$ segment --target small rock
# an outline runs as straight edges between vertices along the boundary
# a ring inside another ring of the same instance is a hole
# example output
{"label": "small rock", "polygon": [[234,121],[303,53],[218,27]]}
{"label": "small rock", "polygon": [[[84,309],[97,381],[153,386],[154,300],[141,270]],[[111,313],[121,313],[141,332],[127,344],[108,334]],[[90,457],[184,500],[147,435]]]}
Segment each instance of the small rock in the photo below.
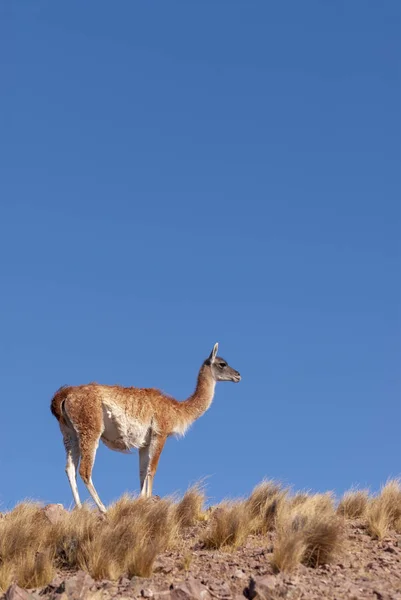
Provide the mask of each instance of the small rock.
{"label": "small rock", "polygon": [[83,571],[78,571],[78,573],[65,581],[65,592],[70,600],[83,600],[87,596],[90,589],[95,583],[91,576],[87,573]]}
{"label": "small rock", "polygon": [[245,579],[246,577],[246,575],[242,569],[236,569],[236,570],[233,574],[233,578],[241,579]]}
{"label": "small rock", "polygon": [[105,598],[109,599],[111,597],[108,593],[101,589],[98,589],[94,591],[90,591],[85,597],[85,600],[105,600]]}
{"label": "small rock", "polygon": [[141,591],[141,596],[144,598],[153,598],[154,594],[153,590],[149,588],[143,588]]}
{"label": "small rock", "polygon": [[278,593],[277,578],[272,575],[266,575],[268,576],[261,577],[256,580],[251,577],[248,588],[245,589],[244,594],[249,600],[276,600]]}
{"label": "small rock", "polygon": [[146,586],[146,581],[144,578],[136,577],[138,576],[133,576],[130,581],[128,590],[127,591],[131,597],[134,597],[141,596],[142,592],[142,591]]}
{"label": "small rock", "polygon": [[51,595],[51,600],[68,600],[68,596],[67,595],[64,591],[60,592],[57,592],[57,591]]}
{"label": "small rock", "polygon": [[105,581],[98,582],[97,587],[101,589],[110,593],[117,592],[117,587],[115,583],[111,581],[107,580],[103,580]]}
{"label": "small rock", "polygon": [[48,504],[42,509],[44,515],[48,520],[51,524],[55,524],[61,521],[68,513],[64,508],[62,504]]}
{"label": "small rock", "polygon": [[20,587],[16,584],[12,584],[8,589],[5,595],[5,600],[34,600],[35,596],[24,589]]}
{"label": "small rock", "polygon": [[210,594],[207,588],[198,581],[192,578],[191,578],[186,581],[175,586],[173,590],[171,590],[170,595],[171,600],[210,600]]}
{"label": "small rock", "polygon": [[[170,590],[166,590],[159,592],[155,592],[153,599],[154,600],[170,600]],[[119,596],[118,600],[122,600]],[[129,599],[132,600],[132,597]]]}
{"label": "small rock", "polygon": [[209,585],[209,590],[213,597],[220,599],[225,599],[230,598],[232,597],[232,593],[230,588],[226,582],[214,582]]}
{"label": "small rock", "polygon": [[49,584],[48,587],[55,589],[57,589],[57,590],[62,587],[63,591],[64,589],[64,578],[60,575],[56,575],[53,579]]}
{"label": "small rock", "polygon": [[154,562],[153,572],[156,573],[160,572],[166,574],[171,573],[172,569],[173,571],[173,566],[167,561],[162,557],[160,557]]}

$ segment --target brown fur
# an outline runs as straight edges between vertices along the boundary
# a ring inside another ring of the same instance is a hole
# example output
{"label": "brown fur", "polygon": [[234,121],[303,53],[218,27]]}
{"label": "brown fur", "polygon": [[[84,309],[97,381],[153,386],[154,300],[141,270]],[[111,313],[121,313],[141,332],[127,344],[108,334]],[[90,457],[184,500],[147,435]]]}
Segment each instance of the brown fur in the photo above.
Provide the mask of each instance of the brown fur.
{"label": "brown fur", "polygon": [[67,386],[63,386],[58,389],[53,398],[51,402],[51,411],[52,413],[60,423],[65,424],[62,412],[62,405],[66,398],[68,393],[67,390],[71,389]]}
{"label": "brown fur", "polygon": [[107,397],[117,404],[129,415],[134,415],[139,420],[144,422],[153,421],[156,432],[169,437],[177,426],[184,426],[198,418],[208,409],[212,401],[213,383],[209,366],[203,365],[199,373],[197,385],[195,392],[188,400],[181,402],[153,388],[124,387],[116,385],[104,385],[93,383],[77,386],[64,386],[57,391],[51,402],[51,411],[58,421],[65,424],[65,412],[68,419],[84,433],[100,432],[102,428],[101,419],[101,403],[103,397]]}

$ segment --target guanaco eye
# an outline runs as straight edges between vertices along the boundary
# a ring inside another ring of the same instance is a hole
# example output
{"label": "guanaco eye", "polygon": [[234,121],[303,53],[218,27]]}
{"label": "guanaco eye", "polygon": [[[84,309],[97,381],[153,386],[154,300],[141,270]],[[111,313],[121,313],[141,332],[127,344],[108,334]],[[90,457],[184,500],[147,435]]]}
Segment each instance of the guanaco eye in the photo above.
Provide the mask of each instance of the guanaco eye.
{"label": "guanaco eye", "polygon": [[223,368],[227,366],[227,363],[222,362],[218,365],[222,368]]}

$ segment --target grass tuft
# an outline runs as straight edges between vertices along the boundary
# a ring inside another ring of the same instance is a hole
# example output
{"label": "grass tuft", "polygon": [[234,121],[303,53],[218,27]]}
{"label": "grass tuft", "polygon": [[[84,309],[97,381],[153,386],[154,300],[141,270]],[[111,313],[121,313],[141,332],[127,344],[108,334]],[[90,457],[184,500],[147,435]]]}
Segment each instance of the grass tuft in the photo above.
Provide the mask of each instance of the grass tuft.
{"label": "grass tuft", "polygon": [[348,519],[356,519],[365,517],[369,500],[369,494],[367,490],[351,490],[346,492],[340,501],[337,510],[338,515]]}
{"label": "grass tuft", "polygon": [[180,526],[181,527],[185,528],[193,526],[198,521],[202,518],[203,508],[205,501],[205,495],[202,489],[197,484],[188,490],[187,491],[177,505],[176,510],[176,517]]}
{"label": "grass tuft", "polygon": [[9,587],[15,579],[15,566],[12,561],[5,561],[0,563],[0,593],[4,593]]}
{"label": "grass tuft", "polygon": [[272,481],[264,481],[255,487],[245,504],[250,516],[252,533],[263,533],[273,530],[277,513],[280,505],[286,498],[288,490],[283,489],[281,485]]}
{"label": "grass tuft", "polygon": [[55,576],[56,572],[53,559],[53,554],[51,550],[46,550],[48,551],[33,553],[28,553],[20,555],[16,566],[15,579],[19,586],[23,588],[38,588],[43,587],[49,584]]}
{"label": "grass tuft", "polygon": [[229,548],[227,547],[236,548],[244,543],[251,530],[251,522],[246,503],[242,502],[225,502],[215,508],[210,519],[202,540],[206,548],[210,549]]}
{"label": "grass tuft", "polygon": [[391,530],[396,530],[399,534],[401,531],[401,483],[399,479],[389,480],[382,489],[379,495],[370,501],[367,508],[367,529],[371,536],[378,539],[382,539],[388,535]]}
{"label": "grass tuft", "polygon": [[344,542],[341,522],[335,513],[333,500],[331,494],[315,494],[302,499],[302,502],[294,503],[290,500],[282,504],[277,514],[277,531],[273,549],[272,564],[276,571],[292,571],[301,563],[310,567],[314,567],[331,562],[342,552]]}

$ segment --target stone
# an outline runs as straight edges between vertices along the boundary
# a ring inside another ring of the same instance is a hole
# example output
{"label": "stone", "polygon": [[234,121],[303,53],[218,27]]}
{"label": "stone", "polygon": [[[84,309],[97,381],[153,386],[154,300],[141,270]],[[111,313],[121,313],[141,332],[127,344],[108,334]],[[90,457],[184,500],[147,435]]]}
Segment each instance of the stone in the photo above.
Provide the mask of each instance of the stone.
{"label": "stone", "polygon": [[170,562],[171,561],[167,560],[163,557],[158,557],[155,562],[153,568],[153,572],[156,573],[161,573],[168,574],[172,572],[173,571],[173,567]]}
{"label": "stone", "polygon": [[246,575],[242,569],[236,569],[233,574],[233,578],[241,579],[245,579],[246,577]]}
{"label": "stone", "polygon": [[178,584],[174,588],[170,593],[170,600],[210,600],[210,594],[207,588],[197,580],[191,578],[186,581]]}
{"label": "stone", "polygon": [[5,600],[36,600],[36,596],[30,593],[26,590],[20,587],[16,584],[12,584],[8,589],[5,595]]}
{"label": "stone", "polygon": [[83,571],[78,571],[78,573],[65,581],[65,592],[70,600],[84,600],[88,595],[89,590],[95,583],[91,576],[87,573]]}
{"label": "stone", "polygon": [[62,587],[60,586],[62,586],[64,590],[64,584],[65,578],[60,575],[56,575],[53,579],[48,585],[48,587],[55,589],[58,589]]}
{"label": "stone", "polygon": [[[165,590],[163,591],[155,591],[154,595],[153,600],[170,600],[171,592],[170,590]],[[118,600],[121,600],[119,597]]]}
{"label": "stone", "polygon": [[[244,591],[246,597],[250,600],[276,600],[279,594],[277,589],[282,586],[277,586],[277,578],[273,575],[268,575],[255,579],[251,578],[249,584],[248,588]],[[282,594],[286,593],[282,590],[280,590]]]}
{"label": "stone", "polygon": [[51,524],[55,524],[61,521],[68,513],[64,508],[62,504],[48,504],[42,509],[44,515],[48,520]]}
{"label": "stone", "polygon": [[225,582],[216,581],[209,584],[209,590],[212,596],[216,598],[224,600],[232,598],[232,593],[229,585]]}

